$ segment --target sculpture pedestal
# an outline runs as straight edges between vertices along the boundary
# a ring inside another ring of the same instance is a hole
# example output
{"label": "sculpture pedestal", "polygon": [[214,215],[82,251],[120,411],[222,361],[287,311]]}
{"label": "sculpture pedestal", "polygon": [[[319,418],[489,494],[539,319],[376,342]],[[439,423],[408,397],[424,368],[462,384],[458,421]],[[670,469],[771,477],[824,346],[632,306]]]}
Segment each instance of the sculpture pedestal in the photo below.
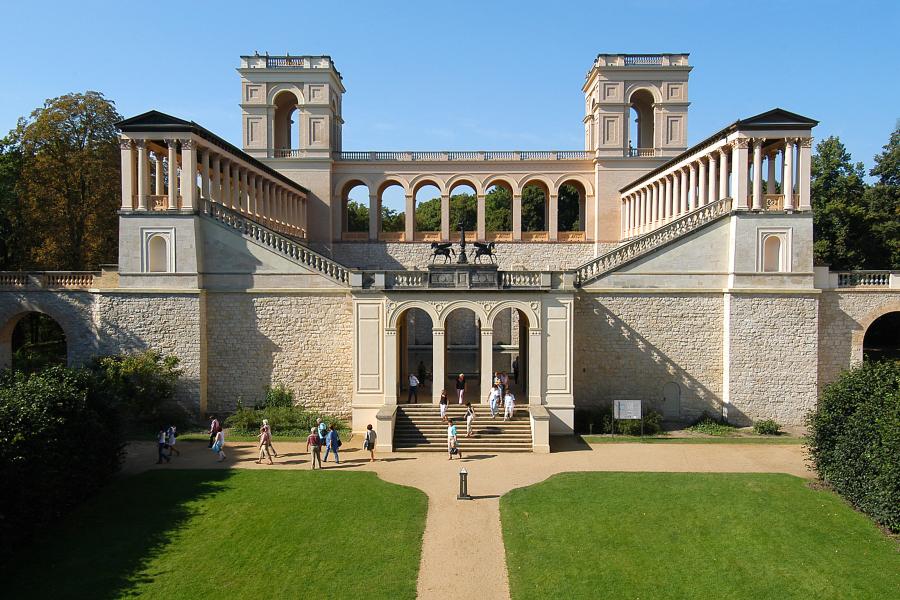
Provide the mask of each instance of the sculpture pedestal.
{"label": "sculpture pedestal", "polygon": [[433,264],[428,266],[428,288],[465,289],[497,289],[500,285],[498,265],[494,264]]}

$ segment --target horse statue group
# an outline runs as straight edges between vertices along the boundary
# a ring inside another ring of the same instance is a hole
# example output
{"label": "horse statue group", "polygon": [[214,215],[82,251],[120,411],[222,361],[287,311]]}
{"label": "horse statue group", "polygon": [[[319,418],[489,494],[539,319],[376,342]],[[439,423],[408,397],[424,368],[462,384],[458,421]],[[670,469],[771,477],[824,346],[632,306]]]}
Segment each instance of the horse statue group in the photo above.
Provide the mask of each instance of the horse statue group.
{"label": "horse statue group", "polygon": [[[448,264],[452,262],[451,256],[455,257],[456,253],[450,242],[444,243],[432,242],[431,247],[432,251],[431,262],[434,263],[437,257],[444,257],[444,264]],[[492,242],[487,243],[473,242],[476,250],[474,258],[474,262],[478,263],[485,257],[489,258],[491,263],[496,264],[496,250],[495,252],[496,244]]]}

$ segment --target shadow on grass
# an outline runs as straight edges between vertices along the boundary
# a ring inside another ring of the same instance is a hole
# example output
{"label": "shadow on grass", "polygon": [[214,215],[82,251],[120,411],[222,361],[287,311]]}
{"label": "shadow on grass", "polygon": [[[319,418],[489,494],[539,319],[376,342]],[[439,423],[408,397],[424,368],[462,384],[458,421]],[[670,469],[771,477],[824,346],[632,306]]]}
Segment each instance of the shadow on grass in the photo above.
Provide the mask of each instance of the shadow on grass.
{"label": "shadow on grass", "polygon": [[165,551],[174,533],[198,512],[190,503],[213,496],[225,489],[224,482],[232,476],[231,470],[174,470],[170,471],[152,471],[119,480],[105,488],[63,520],[57,527],[39,536],[30,544],[19,549],[15,558],[0,568],[0,588],[5,598],[110,598],[127,596],[129,591],[147,579],[138,575],[154,557]]}

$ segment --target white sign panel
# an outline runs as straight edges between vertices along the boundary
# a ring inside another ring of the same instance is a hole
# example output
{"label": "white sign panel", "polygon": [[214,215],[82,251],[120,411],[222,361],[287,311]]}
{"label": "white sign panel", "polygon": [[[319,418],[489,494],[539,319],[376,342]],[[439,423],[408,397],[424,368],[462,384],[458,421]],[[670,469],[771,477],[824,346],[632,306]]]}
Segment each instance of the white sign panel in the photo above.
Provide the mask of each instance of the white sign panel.
{"label": "white sign panel", "polygon": [[614,400],[614,418],[620,420],[639,420],[642,418],[641,411],[641,400]]}

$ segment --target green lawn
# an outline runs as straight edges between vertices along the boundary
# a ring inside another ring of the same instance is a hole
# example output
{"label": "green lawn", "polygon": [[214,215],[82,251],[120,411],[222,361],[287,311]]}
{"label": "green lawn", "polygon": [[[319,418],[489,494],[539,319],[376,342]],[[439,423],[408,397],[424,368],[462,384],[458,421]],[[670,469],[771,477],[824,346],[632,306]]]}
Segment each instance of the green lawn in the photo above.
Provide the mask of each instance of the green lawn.
{"label": "green lawn", "polygon": [[757,444],[780,445],[802,445],[805,441],[803,437],[780,436],[767,436],[745,437],[739,436],[705,437],[694,436],[688,437],[653,436],[638,437],[632,436],[600,436],[582,435],[582,440],[590,444],[613,443],[665,443],[698,444]]}
{"label": "green lawn", "polygon": [[0,586],[4,598],[101,598],[143,597],[169,600],[184,598],[414,598],[428,498],[420,491],[383,482],[372,473],[306,471],[176,470],[149,472],[116,482],[65,520],[61,529],[18,551],[16,558],[0,576]]}
{"label": "green lawn", "polygon": [[557,598],[646,598],[787,599],[900,598],[900,556],[897,541],[884,536],[866,517],[853,511],[831,492],[810,490],[806,480],[782,474],[612,473],[566,473],[530,487],[512,491],[501,499],[501,513],[512,595],[515,600]]}

